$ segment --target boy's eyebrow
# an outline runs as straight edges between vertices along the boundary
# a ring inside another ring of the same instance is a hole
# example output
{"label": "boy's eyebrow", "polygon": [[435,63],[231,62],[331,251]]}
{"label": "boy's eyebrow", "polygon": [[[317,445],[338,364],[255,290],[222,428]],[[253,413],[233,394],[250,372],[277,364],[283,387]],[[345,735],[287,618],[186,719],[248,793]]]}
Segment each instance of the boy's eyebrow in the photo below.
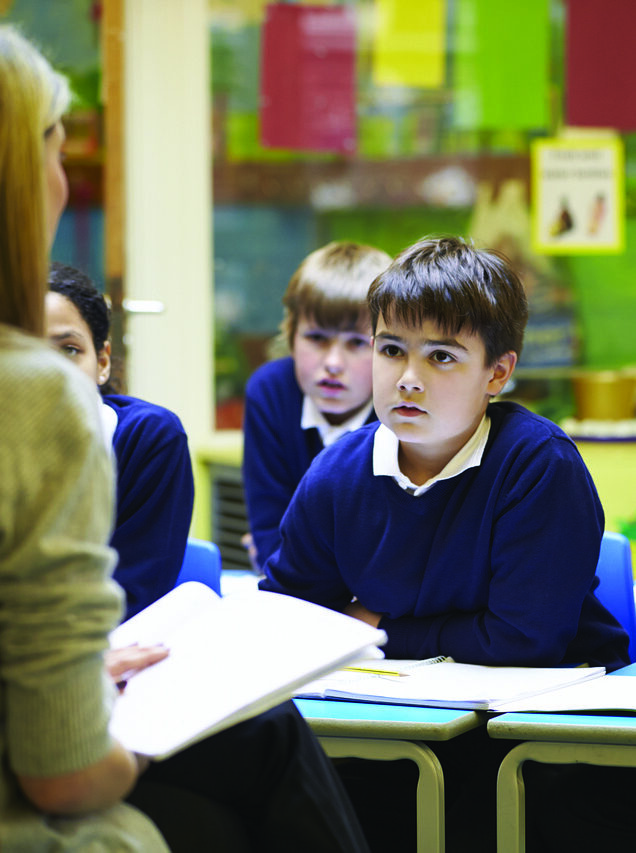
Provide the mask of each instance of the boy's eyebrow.
{"label": "boy's eyebrow", "polygon": [[64,330],[58,333],[49,335],[49,340],[57,342],[70,338],[73,339],[84,340],[84,336],[82,334],[71,329],[72,330]]}
{"label": "boy's eyebrow", "polygon": [[437,340],[433,339],[424,341],[425,345],[430,346],[441,346],[458,349],[468,353],[468,348],[462,344],[454,338],[444,338]]}
{"label": "boy's eyebrow", "polygon": [[[442,338],[440,339],[427,339],[421,342],[423,346],[440,346],[458,349],[468,353],[468,349],[455,338]],[[376,339],[380,339],[398,342],[403,342],[404,339],[398,335],[392,334],[388,332],[379,332],[375,335]]]}

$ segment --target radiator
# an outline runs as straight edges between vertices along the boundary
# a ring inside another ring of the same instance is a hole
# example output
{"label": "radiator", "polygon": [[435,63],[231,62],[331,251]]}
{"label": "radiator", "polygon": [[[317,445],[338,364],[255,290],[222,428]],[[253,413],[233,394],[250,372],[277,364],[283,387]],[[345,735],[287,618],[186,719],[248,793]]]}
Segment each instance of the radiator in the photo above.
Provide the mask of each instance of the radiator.
{"label": "radiator", "polygon": [[214,463],[210,465],[212,517],[211,521],[212,539],[218,546],[221,553],[223,570],[240,569],[252,569],[247,553],[241,544],[241,538],[249,529],[243,490],[241,471],[239,467]]}

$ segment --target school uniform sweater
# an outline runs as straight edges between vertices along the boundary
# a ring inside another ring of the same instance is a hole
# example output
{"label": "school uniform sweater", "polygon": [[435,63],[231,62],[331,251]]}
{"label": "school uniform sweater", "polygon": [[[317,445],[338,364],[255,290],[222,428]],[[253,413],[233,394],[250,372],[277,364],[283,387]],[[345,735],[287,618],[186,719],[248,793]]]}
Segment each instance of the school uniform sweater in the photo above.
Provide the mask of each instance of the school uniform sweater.
{"label": "school uniform sweater", "polygon": [[125,589],[127,601],[126,619],[145,607],[172,589],[182,564],[191,520],[194,493],[193,478],[186,434],[178,417],[169,410],[136,398],[118,395],[105,395],[102,400],[116,412],[117,423],[112,442],[117,465],[117,503],[115,527],[110,544],[120,556],[113,577]]}
{"label": "school uniform sweater", "polygon": [[[262,365],[252,375],[246,384],[244,426],[243,484],[250,528],[261,567],[280,545],[279,524],[298,484],[314,458],[323,450],[323,443],[317,428],[301,429],[303,394],[295,378],[293,358],[286,357]],[[376,421],[376,414],[372,412],[367,421]]]}
{"label": "school uniform sweater", "polygon": [[438,482],[418,498],[399,487],[392,477],[372,475],[372,453],[376,425],[366,426],[322,452],[305,475],[282,522],[282,546],[266,565],[262,589],[292,594],[342,611],[354,595],[367,608],[382,615],[380,626],[390,638],[384,649],[387,657],[424,658],[444,653],[458,661],[481,664],[547,666],[583,662],[615,668],[627,663],[627,635],[593,595],[604,517],[596,489],[574,443],[556,425],[515,404],[503,402],[488,406],[491,428],[480,466]]}

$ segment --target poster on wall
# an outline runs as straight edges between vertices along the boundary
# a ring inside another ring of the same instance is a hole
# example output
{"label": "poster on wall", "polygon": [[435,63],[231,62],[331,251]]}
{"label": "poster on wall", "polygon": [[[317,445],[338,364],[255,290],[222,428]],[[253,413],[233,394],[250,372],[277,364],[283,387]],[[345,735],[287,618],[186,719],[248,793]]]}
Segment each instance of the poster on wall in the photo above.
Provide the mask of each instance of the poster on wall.
{"label": "poster on wall", "polygon": [[569,137],[535,140],[532,149],[532,229],[533,245],[536,251],[549,254],[587,254],[616,253],[624,251],[624,154],[621,139],[608,135],[607,137]]}
{"label": "poster on wall", "polygon": [[355,35],[355,15],[352,6],[301,6],[284,3],[276,3],[267,5],[262,35],[260,101],[260,141],[264,147],[306,151],[321,151],[352,155],[356,148]]}

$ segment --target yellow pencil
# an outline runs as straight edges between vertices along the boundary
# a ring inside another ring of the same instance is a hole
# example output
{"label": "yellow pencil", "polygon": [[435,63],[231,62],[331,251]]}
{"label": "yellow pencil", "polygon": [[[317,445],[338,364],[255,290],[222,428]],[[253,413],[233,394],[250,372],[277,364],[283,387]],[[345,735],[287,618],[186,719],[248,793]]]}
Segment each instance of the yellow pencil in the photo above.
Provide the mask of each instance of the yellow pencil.
{"label": "yellow pencil", "polygon": [[406,676],[407,673],[396,671],[391,671],[383,669],[377,669],[360,666],[347,666],[342,668],[342,670],[352,672],[358,672],[390,676],[399,677]]}

